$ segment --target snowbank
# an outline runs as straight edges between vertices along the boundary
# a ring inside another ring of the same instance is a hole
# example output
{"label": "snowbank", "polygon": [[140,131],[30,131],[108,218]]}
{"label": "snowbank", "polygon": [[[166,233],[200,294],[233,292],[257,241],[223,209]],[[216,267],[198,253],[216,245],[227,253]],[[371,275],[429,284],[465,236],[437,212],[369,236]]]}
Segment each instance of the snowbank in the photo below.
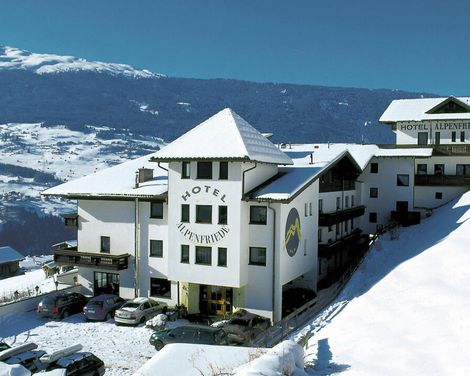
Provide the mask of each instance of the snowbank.
{"label": "snowbank", "polygon": [[22,366],[20,365],[9,365],[3,362],[0,362],[0,375],[3,376],[30,376],[31,372]]}

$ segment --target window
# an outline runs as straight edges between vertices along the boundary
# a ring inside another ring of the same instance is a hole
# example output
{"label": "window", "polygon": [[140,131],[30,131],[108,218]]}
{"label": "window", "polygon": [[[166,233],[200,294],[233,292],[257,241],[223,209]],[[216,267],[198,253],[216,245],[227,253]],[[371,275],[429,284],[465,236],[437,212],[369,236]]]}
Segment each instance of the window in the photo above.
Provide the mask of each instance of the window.
{"label": "window", "polygon": [[211,265],[211,254],[212,248],[210,247],[200,246],[196,246],[196,258],[195,262],[196,264],[205,265]]}
{"label": "window", "polygon": [[370,187],[370,198],[377,198],[378,196],[378,188],[374,187]]}
{"label": "window", "polygon": [[312,204],[310,201],[309,206],[309,216],[312,216],[313,214],[312,208]]}
{"label": "window", "polygon": [[250,255],[249,256],[249,264],[252,265],[266,266],[266,248],[258,247],[250,247],[249,250]]}
{"label": "window", "polygon": [[218,224],[227,224],[227,213],[228,211],[227,206],[219,206],[218,209]]}
{"label": "window", "polygon": [[189,264],[189,245],[183,244],[181,246],[181,263],[185,263]]}
{"label": "window", "polygon": [[322,213],[323,211],[323,200],[321,199],[318,200],[318,205],[319,213]]}
{"label": "window", "polygon": [[438,145],[440,144],[440,132],[435,132],[435,144]]}
{"label": "window", "polygon": [[151,202],[150,211],[150,217],[152,218],[163,219],[163,202]]}
{"label": "window", "polygon": [[451,142],[456,142],[456,133],[457,132],[453,131],[451,133]]}
{"label": "window", "polygon": [[408,201],[396,201],[396,211],[401,212],[407,212],[408,210]]}
{"label": "window", "polygon": [[307,256],[307,239],[304,239],[304,256]]}
{"label": "window", "polygon": [[190,206],[187,204],[182,204],[181,207],[181,222],[189,222],[190,220]]}
{"label": "window", "polygon": [[341,208],[341,199],[342,198],[338,197],[336,199],[336,210],[340,210]]}
{"label": "window", "polygon": [[443,196],[442,192],[435,192],[435,199],[439,199],[439,200],[443,198]]}
{"label": "window", "polygon": [[350,222],[346,221],[344,222],[345,232],[346,234],[349,230],[348,225],[349,227],[349,223]]}
{"label": "window", "polygon": [[374,173],[374,174],[378,173],[378,163],[371,163],[370,166],[370,173]]}
{"label": "window", "polygon": [[182,164],[182,169],[181,178],[184,179],[189,179],[191,174],[191,165],[189,161],[183,161]]}
{"label": "window", "polygon": [[228,162],[220,162],[219,165],[219,180],[227,180],[228,178]]}
{"label": "window", "polygon": [[332,226],[330,226],[332,225],[328,226],[328,232],[331,232],[332,230]]}
{"label": "window", "polygon": [[157,257],[162,258],[163,256],[163,241],[161,240],[150,240],[150,256],[153,257]]}
{"label": "window", "polygon": [[305,203],[304,206],[304,216],[307,217],[308,215],[308,203]]}
{"label": "window", "polygon": [[369,222],[372,223],[377,223],[377,213],[375,212],[370,212],[369,215]]}
{"label": "window", "polygon": [[250,224],[261,224],[265,225],[267,222],[267,208],[264,206],[251,206],[250,209]]}
{"label": "window", "polygon": [[100,252],[103,253],[110,253],[110,237],[106,236],[101,236],[100,245]]}
{"label": "window", "polygon": [[355,203],[355,199],[354,195],[351,195],[351,207],[354,207]]}
{"label": "window", "polygon": [[444,175],[445,168],[444,170],[444,164],[435,164],[434,167],[434,175]]}
{"label": "window", "polygon": [[345,196],[345,208],[348,208],[349,206],[349,196]]}
{"label": "window", "polygon": [[427,175],[427,164],[418,164],[417,167],[417,175]]}
{"label": "window", "polygon": [[409,186],[409,175],[407,174],[397,174],[397,186]]}
{"label": "window", "polygon": [[465,131],[461,131],[460,134],[460,142],[465,142]]}
{"label": "window", "polygon": [[428,133],[426,132],[418,132],[418,145],[427,145],[428,143]]}
{"label": "window", "polygon": [[340,235],[340,223],[337,223],[335,226],[335,231],[337,236]]}
{"label": "window", "polygon": [[227,248],[223,248],[219,247],[218,250],[218,266],[223,266],[223,267],[227,266]]}
{"label": "window", "polygon": [[171,298],[171,281],[167,280],[168,279],[154,278],[150,278],[150,296],[159,297],[169,299]]}
{"label": "window", "polygon": [[208,224],[212,223],[212,206],[208,205],[196,205],[196,223],[208,223]]}
{"label": "window", "polygon": [[470,176],[470,164],[457,164],[456,167],[456,175],[461,176]]}
{"label": "window", "polygon": [[321,242],[322,242],[322,230],[320,227],[318,230],[318,241]]}
{"label": "window", "polygon": [[212,179],[212,162],[197,162],[197,179]]}

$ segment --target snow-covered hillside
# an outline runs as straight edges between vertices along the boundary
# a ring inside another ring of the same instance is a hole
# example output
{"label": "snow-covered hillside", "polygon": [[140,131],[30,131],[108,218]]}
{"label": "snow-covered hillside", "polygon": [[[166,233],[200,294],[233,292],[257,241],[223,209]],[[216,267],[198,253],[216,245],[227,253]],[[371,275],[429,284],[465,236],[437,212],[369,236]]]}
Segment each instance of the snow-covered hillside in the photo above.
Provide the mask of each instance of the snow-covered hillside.
{"label": "snow-covered hillside", "polygon": [[54,74],[68,72],[73,72],[86,71],[126,77],[131,78],[156,78],[165,77],[164,75],[153,73],[147,70],[138,70],[131,66],[123,64],[108,63],[96,61],[87,61],[86,59],[69,56],[64,56],[52,54],[33,53],[25,50],[7,46],[0,46],[0,69],[16,69],[29,70],[38,74]]}
{"label": "snow-covered hillside", "polygon": [[309,342],[309,360],[315,362],[313,375],[329,375],[336,374],[369,376],[434,375],[470,375],[470,298],[470,221],[470,193],[466,193],[459,200],[439,209],[420,225],[402,229],[395,234],[398,238],[392,241],[389,234],[384,235],[374,247],[339,298],[319,317],[300,332],[313,330],[314,335]]}

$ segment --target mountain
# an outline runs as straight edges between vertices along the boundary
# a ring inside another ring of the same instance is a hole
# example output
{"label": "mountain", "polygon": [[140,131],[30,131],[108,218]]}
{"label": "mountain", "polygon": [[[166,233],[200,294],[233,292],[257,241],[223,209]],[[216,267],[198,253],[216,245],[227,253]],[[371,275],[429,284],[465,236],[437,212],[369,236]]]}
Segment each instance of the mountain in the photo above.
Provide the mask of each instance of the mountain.
{"label": "mountain", "polygon": [[43,231],[41,227],[61,222],[56,216],[60,212],[74,210],[72,205],[40,198],[38,193],[47,187],[158,149],[159,145],[172,140],[225,107],[231,107],[260,131],[274,133],[273,142],[348,142],[389,143],[395,140],[388,126],[378,124],[378,118],[393,99],[432,96],[424,93],[410,93],[397,90],[378,90],[324,87],[308,85],[261,83],[222,79],[201,80],[171,77],[122,64],[89,61],[76,57],[34,53],[11,47],[0,47],[0,85],[2,92],[0,99],[0,244],[13,246],[23,253],[45,253],[52,243],[75,235],[61,226],[54,231]]}

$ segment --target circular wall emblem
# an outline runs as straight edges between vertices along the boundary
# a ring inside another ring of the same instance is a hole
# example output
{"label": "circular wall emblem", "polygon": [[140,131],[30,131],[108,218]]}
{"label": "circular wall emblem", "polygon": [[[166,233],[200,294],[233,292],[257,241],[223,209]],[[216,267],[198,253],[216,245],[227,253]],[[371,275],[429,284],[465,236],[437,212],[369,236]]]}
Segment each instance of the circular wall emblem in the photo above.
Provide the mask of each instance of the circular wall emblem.
{"label": "circular wall emblem", "polygon": [[300,215],[299,217],[298,211],[294,208],[292,208],[289,213],[286,221],[285,236],[285,245],[288,255],[292,257],[294,256],[298,248],[301,238]]}

